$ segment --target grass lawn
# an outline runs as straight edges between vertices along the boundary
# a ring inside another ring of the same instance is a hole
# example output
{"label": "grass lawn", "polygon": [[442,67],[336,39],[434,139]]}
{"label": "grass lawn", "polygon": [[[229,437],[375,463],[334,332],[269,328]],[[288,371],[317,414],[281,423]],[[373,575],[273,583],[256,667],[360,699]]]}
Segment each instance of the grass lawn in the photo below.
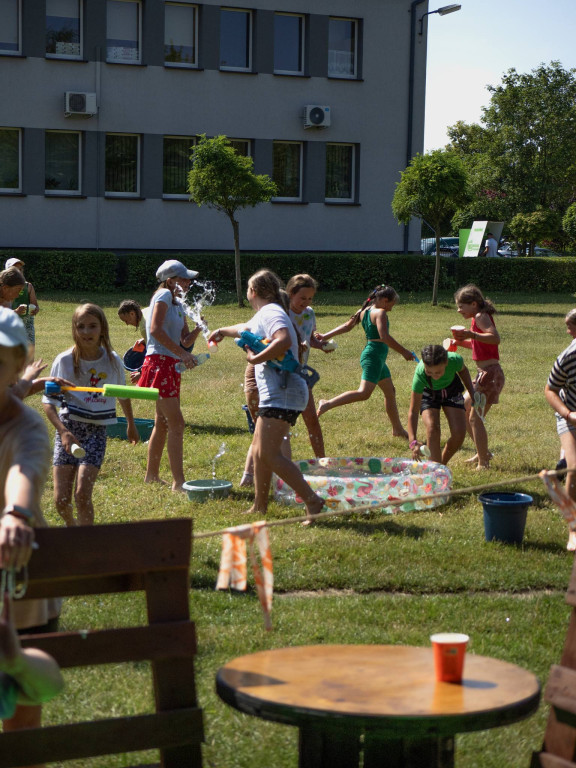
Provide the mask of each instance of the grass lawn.
{"label": "grass lawn", "polygon": [[[252,588],[245,595],[213,591],[221,552],[218,537],[195,542],[192,563],[191,608],[199,635],[198,693],[205,715],[204,765],[213,768],[294,768],[297,764],[297,730],[240,714],[223,704],[214,693],[214,676],[219,666],[234,657],[266,648],[319,643],[373,643],[427,645],[434,631],[461,631],[471,635],[470,652],[493,656],[529,668],[545,683],[550,665],[560,660],[569,614],[564,598],[574,557],[565,550],[567,527],[539,481],[505,489],[526,491],[534,497],[522,548],[485,542],[481,505],[473,493],[432,511],[336,518],[307,529],[297,526],[276,527],[271,532],[275,585],[272,633],[264,631],[257,598]],[[227,450],[216,466],[216,476],[233,481],[235,489],[228,500],[196,505],[166,489],[143,484],[147,445],[129,446],[124,440],[109,440],[106,460],[95,488],[96,520],[103,523],[192,515],[197,533],[246,522],[241,513],[251,504],[251,494],[237,488],[250,438],[242,408],[244,355],[229,339],[206,365],[183,376],[182,403],[187,424],[184,449],[187,479],[198,479],[212,476],[212,460],[223,441]],[[499,404],[488,414],[487,427],[494,458],[490,471],[479,474],[464,461],[474,453],[470,441],[451,462],[455,487],[468,487],[527,475],[555,466],[559,450],[553,414],[542,394],[554,358],[569,344],[562,319],[575,302],[570,294],[537,296],[494,294],[506,385]],[[142,664],[129,670],[110,668],[67,673],[67,691],[46,707],[46,723],[86,718],[141,711],[150,694]],[[330,456],[408,456],[407,443],[391,436],[381,393],[375,392],[369,401],[329,411],[322,420],[327,451]],[[535,717],[511,727],[457,737],[457,768],[528,768],[531,752],[541,745],[548,709],[543,704]],[[440,343],[458,319],[451,296],[445,294],[438,307],[431,307],[428,295],[404,295],[391,315],[391,333],[416,353],[427,343]],[[312,353],[310,363],[322,376],[314,391],[316,400],[358,387],[363,336],[360,328],[339,338],[335,354]],[[67,600],[61,621],[65,629],[118,625],[145,613],[139,595]],[[37,356],[49,361],[71,344],[71,315],[76,304],[87,296],[44,295],[37,285],[42,310],[36,321]],[[362,302],[365,294],[320,294],[315,305],[319,330],[325,331],[344,321]],[[116,318],[117,295],[89,297],[107,309],[114,348],[121,354],[135,341],[135,333]],[[413,366],[391,350],[389,359],[402,418],[406,422]],[[248,307],[240,311],[231,296],[205,311],[210,328],[246,320],[253,314]],[[293,457],[310,458],[312,453],[301,421],[292,432]],[[44,512],[52,525],[59,525],[49,482],[44,499]],[[104,758],[76,765],[119,766],[131,764],[128,757]],[[295,510],[271,502],[269,515],[273,519],[292,517]],[[153,405],[145,401],[133,401],[136,417],[153,417]],[[39,396],[26,402],[41,409]],[[474,376],[470,352],[463,353]],[[144,305],[149,297],[135,295]],[[196,351],[205,351],[201,339]]]}

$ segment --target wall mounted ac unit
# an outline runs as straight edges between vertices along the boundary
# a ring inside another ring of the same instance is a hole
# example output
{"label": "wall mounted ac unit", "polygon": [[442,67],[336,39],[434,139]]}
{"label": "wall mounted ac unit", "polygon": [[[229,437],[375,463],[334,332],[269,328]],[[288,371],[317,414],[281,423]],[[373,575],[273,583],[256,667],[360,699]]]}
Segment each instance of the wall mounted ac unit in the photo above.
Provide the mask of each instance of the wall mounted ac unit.
{"label": "wall mounted ac unit", "polygon": [[331,111],[329,106],[311,105],[307,105],[304,109],[304,128],[325,128],[331,125]]}
{"label": "wall mounted ac unit", "polygon": [[68,117],[76,115],[85,116],[91,116],[97,114],[96,93],[69,92],[65,92],[65,116]]}

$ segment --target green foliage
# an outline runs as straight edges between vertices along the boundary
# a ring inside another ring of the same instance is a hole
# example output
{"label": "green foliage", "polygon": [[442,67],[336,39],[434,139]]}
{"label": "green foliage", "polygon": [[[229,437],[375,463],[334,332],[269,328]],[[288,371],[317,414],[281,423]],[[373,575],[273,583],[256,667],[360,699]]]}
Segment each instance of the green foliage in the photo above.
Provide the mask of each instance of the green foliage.
{"label": "green foliage", "polygon": [[535,243],[540,242],[545,239],[553,240],[559,237],[561,226],[561,219],[560,214],[552,210],[538,210],[528,213],[518,213],[510,222],[510,230],[516,241],[520,243],[530,242],[532,256]]}
{"label": "green foliage", "polygon": [[576,245],[576,203],[572,203],[567,209],[562,220],[562,228],[572,244]]}
{"label": "green foliage", "polygon": [[119,261],[115,253],[104,251],[71,251],[18,249],[18,250],[0,250],[0,261],[2,268],[6,259],[14,257],[22,260],[25,264],[25,276],[34,285],[40,298],[42,291],[63,289],[71,287],[76,291],[96,292],[113,290],[118,282]]}

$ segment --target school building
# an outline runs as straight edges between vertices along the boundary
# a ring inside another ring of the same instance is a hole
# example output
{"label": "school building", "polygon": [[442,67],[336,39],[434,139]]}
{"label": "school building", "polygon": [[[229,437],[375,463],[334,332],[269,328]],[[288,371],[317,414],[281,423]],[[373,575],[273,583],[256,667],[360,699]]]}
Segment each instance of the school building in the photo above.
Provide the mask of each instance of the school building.
{"label": "school building", "polygon": [[190,203],[186,189],[191,149],[197,135],[228,135],[239,152],[252,155],[256,172],[270,175],[278,185],[278,196],[267,204],[239,212],[241,245],[244,250],[389,251],[420,250],[420,223],[416,221],[405,231],[392,216],[391,200],[410,147],[412,155],[423,150],[426,36],[415,33],[414,15],[427,12],[426,0],[255,0],[255,4],[152,0],[0,0],[0,247],[229,250],[233,247],[231,223],[221,213]]}

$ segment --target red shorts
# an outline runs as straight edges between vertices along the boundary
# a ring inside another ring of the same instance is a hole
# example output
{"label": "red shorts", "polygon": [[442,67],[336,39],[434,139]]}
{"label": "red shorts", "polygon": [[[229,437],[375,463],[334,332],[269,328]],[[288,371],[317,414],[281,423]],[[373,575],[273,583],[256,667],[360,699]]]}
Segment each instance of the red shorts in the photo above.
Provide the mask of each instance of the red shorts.
{"label": "red shorts", "polygon": [[478,369],[478,373],[473,382],[474,391],[485,394],[487,404],[496,404],[499,400],[499,395],[503,388],[505,381],[504,374],[500,365],[496,363],[490,365],[484,369]]}
{"label": "red shorts", "polygon": [[141,371],[141,375],[138,381],[138,387],[155,388],[159,389],[159,397],[164,399],[171,398],[179,398],[180,390],[181,374],[175,370],[175,365],[179,361],[175,358],[163,355],[153,354],[145,357]]}

